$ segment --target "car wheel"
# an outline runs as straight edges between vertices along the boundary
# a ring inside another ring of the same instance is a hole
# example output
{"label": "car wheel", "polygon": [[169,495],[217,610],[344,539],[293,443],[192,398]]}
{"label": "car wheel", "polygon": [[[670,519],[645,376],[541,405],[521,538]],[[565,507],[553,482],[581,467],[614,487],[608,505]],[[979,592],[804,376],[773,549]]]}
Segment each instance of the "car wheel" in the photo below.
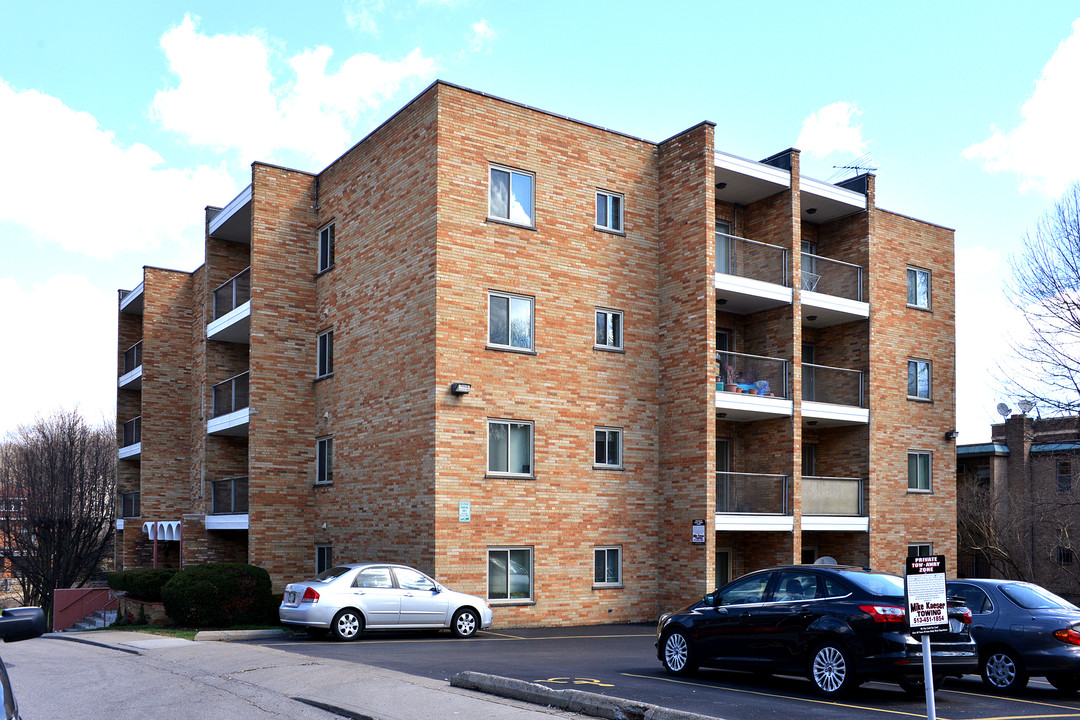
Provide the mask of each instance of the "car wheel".
{"label": "car wheel", "polygon": [[663,664],[666,671],[672,674],[682,676],[693,674],[697,669],[697,665],[692,648],[687,637],[683,631],[677,629],[670,632],[665,638],[663,644]]}
{"label": "car wheel", "polygon": [[473,636],[477,633],[480,623],[479,619],[475,611],[471,608],[461,608],[454,614],[451,624],[451,631],[454,636],[460,638],[468,638]]}
{"label": "car wheel", "polygon": [[1054,688],[1063,693],[1070,694],[1077,692],[1080,688],[1080,674],[1072,673],[1058,673],[1045,676],[1047,680]]}
{"label": "car wheel", "polygon": [[350,609],[343,609],[337,613],[332,622],[331,627],[334,635],[337,639],[345,641],[354,640],[363,631],[363,620],[359,613]]}
{"label": "car wheel", "polygon": [[[925,695],[925,685],[923,675],[913,675],[911,676],[903,676],[897,679],[898,685],[907,693],[916,696],[921,696]],[[944,681],[944,676],[935,674],[933,677],[933,684],[935,693],[941,688]]]}
{"label": "car wheel", "polygon": [[306,633],[312,638],[317,639],[322,639],[326,637],[329,632],[329,628],[320,628],[310,627],[305,629]]}
{"label": "car wheel", "polygon": [[828,641],[820,646],[813,652],[808,665],[808,675],[818,694],[830,698],[840,697],[854,689],[858,684],[856,677],[854,664],[848,651],[843,645],[833,641]]}
{"label": "car wheel", "polygon": [[1028,677],[1015,651],[1004,648],[996,648],[984,656],[981,660],[981,674],[984,682],[988,688],[995,692],[1009,694],[1021,691],[1027,685]]}

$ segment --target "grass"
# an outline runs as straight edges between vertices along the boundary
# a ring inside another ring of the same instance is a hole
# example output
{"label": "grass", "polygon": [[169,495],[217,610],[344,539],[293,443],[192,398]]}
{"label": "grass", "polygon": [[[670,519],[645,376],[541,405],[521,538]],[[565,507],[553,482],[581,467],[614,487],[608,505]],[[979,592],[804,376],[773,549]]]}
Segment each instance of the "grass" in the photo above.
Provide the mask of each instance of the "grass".
{"label": "grass", "polygon": [[250,630],[283,629],[281,625],[242,625],[225,628],[186,628],[144,624],[145,625],[132,625],[114,626],[96,629],[96,631],[106,630],[111,631],[122,631],[137,632],[193,640],[198,632],[205,630],[216,630],[220,629],[231,630]]}

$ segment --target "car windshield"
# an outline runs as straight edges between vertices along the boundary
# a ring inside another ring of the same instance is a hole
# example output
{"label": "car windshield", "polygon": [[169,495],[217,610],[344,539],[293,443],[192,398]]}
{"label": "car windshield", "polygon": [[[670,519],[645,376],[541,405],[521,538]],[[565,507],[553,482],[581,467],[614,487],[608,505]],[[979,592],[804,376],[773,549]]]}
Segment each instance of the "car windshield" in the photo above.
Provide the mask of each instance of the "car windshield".
{"label": "car windshield", "polygon": [[349,571],[350,568],[342,566],[338,566],[327,569],[315,576],[314,581],[324,582],[328,582],[337,578]]}
{"label": "car windshield", "polygon": [[1004,595],[1022,608],[1031,610],[1036,609],[1054,609],[1079,610],[1076,606],[1053,593],[1039,586],[1023,583],[1014,583],[1001,586],[1000,590]]}
{"label": "car windshield", "polygon": [[855,571],[853,572],[844,572],[843,577],[867,592],[874,595],[889,597],[904,597],[904,581],[902,577],[881,573]]}

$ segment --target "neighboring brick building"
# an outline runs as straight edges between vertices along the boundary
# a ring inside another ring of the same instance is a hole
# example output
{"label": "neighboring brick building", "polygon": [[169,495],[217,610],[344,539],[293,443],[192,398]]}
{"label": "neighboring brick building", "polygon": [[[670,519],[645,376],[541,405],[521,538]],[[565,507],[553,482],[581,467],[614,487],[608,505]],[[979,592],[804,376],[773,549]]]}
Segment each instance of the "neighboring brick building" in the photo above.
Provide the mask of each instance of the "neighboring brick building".
{"label": "neighboring brick building", "polygon": [[327,563],[377,559],[410,562],[457,589],[491,598],[501,625],[640,621],[699,596],[729,576],[762,566],[822,556],[899,571],[912,543],[955,556],[955,451],[945,433],[954,427],[954,280],[952,231],[876,208],[873,175],[834,185],[801,177],[796,149],[758,163],[715,151],[713,123],[701,123],[661,143],[648,142],[438,81],[318,175],[254,163],[251,185],[223,209],[207,208],[206,264],[191,274],[146,268],[142,285],[120,297],[119,393],[121,525],[118,560],[124,566],[242,560],[266,567],[277,588]]}

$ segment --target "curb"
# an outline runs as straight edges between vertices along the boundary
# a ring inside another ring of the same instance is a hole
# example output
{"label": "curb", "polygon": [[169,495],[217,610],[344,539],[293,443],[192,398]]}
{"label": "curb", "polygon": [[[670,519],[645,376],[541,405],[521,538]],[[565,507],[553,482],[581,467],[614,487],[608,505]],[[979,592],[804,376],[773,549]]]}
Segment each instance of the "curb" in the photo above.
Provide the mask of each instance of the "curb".
{"label": "curb", "polygon": [[112,644],[89,639],[85,637],[78,637],[63,633],[58,632],[54,633],[47,633],[42,636],[44,638],[84,644],[115,650],[136,655],[141,655],[142,653],[135,649],[122,647]]}
{"label": "curb", "polygon": [[271,629],[263,629],[261,630],[233,630],[201,631],[197,632],[194,638],[195,642],[214,641],[219,641],[224,642],[240,640],[259,639],[285,637],[289,634],[287,630]]}
{"label": "curb", "polygon": [[553,689],[540,684],[476,672],[460,672],[450,679],[451,686],[564,710],[612,720],[719,720],[715,717],[675,710],[654,705],[600,694],[570,689]]}

